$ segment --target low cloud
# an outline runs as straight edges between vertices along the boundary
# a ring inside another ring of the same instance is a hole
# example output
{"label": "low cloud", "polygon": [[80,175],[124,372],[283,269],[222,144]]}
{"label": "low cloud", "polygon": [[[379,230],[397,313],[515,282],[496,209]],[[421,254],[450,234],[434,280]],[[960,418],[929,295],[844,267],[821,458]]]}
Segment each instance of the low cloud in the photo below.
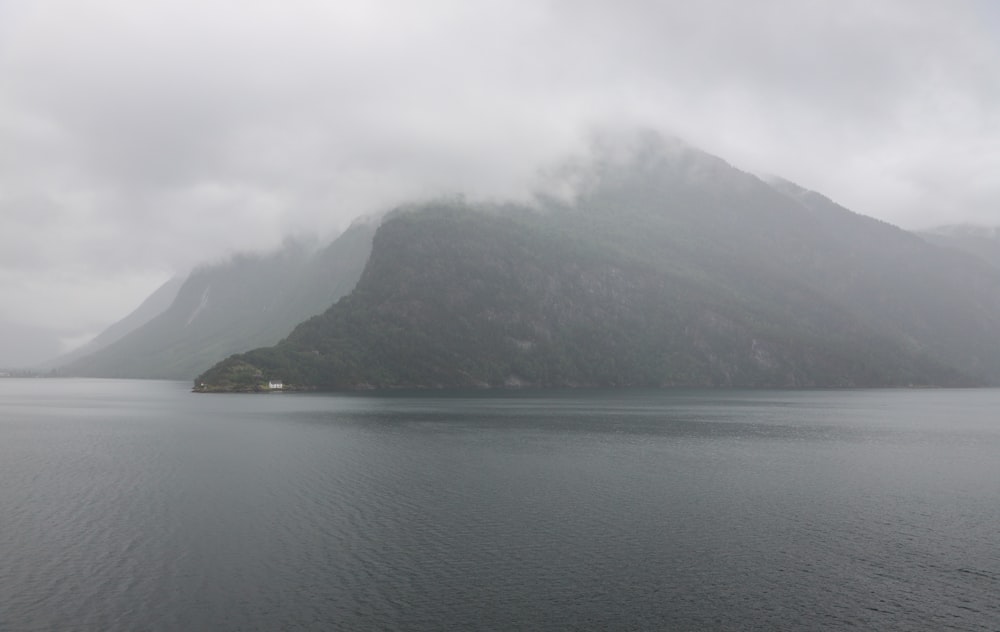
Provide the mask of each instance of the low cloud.
{"label": "low cloud", "polygon": [[289,233],[331,235],[355,217],[408,199],[457,192],[477,197],[525,197],[539,168],[580,150],[593,127],[644,126],[675,133],[745,169],[783,175],[857,210],[910,228],[964,221],[999,224],[1000,164],[1000,18],[990,2],[776,0],[683,2],[431,2],[209,1],[39,0],[0,5],[0,298],[4,321],[47,324],[71,337],[121,316],[172,273],[237,250],[274,247]]}

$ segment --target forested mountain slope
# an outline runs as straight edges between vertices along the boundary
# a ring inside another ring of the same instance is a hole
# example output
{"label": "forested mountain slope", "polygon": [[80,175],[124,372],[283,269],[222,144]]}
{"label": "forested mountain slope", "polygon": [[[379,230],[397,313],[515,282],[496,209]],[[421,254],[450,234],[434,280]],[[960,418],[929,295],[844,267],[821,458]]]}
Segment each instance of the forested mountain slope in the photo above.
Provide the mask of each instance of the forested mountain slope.
{"label": "forested mountain slope", "polygon": [[821,196],[785,182],[768,183],[680,142],[645,136],[626,155],[598,156],[572,177],[577,189],[569,202],[548,198],[535,207],[475,208],[458,204],[438,204],[395,214],[377,232],[371,259],[355,291],[321,315],[306,321],[277,346],[232,357],[198,378],[207,390],[253,388],[266,378],[281,379],[293,386],[323,389],[516,386],[680,386],[821,387],[983,384],[1000,380],[1000,273],[968,257],[933,246],[896,227],[848,211]]}

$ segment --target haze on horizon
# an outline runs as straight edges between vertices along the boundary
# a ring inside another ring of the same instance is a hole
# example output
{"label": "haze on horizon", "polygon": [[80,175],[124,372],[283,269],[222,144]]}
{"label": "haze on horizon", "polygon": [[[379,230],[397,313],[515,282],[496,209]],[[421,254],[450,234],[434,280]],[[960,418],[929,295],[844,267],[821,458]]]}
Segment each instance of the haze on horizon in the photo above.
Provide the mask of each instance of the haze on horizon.
{"label": "haze on horizon", "polygon": [[355,218],[415,198],[460,192],[479,198],[524,198],[538,181],[538,170],[584,150],[593,129],[652,128],[675,134],[747,171],[776,174],[823,193],[851,209],[910,229],[965,222],[1000,226],[1000,6],[987,1],[884,0],[879,3],[787,0],[679,2],[457,2],[293,2],[37,0],[0,3],[0,367],[32,364],[88,338],[125,314],[171,275],[237,251],[273,248],[289,235],[327,239]]}

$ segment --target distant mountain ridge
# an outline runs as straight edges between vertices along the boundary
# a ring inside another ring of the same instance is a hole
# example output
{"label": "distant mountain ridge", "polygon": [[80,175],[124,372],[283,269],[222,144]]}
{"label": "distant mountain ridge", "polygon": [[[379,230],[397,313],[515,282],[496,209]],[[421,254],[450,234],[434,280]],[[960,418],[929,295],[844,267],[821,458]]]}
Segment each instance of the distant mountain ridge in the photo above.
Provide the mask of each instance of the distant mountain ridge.
{"label": "distant mountain ridge", "polygon": [[79,359],[94,353],[114,343],[136,329],[144,325],[168,309],[175,299],[186,279],[186,276],[175,276],[159,287],[134,310],[123,318],[106,328],[90,341],[80,347],[41,364],[40,369],[48,369],[68,365]]}
{"label": "distant mountain ridge", "polygon": [[546,198],[535,208],[433,204],[388,218],[375,235],[371,258],[354,292],[300,326],[276,346],[233,356],[196,378],[202,390],[252,390],[267,378],[283,380],[294,387],[327,389],[546,386],[857,387],[927,385],[974,385],[1000,382],[1000,272],[962,254],[937,247],[894,226],[848,211],[821,195],[780,180],[767,183],[681,142],[640,134],[626,151],[598,152],[589,164],[572,174],[576,192],[572,199]]}
{"label": "distant mountain ridge", "polygon": [[1000,269],[1000,227],[963,224],[942,226],[917,233],[927,241],[936,245],[960,251],[975,257],[987,263],[996,269]]}
{"label": "distant mountain ridge", "polygon": [[137,328],[93,353],[74,359],[56,370],[59,374],[77,376],[176,379],[188,379],[230,354],[277,342],[291,331],[297,323],[324,310],[355,286],[370,252],[372,236],[377,225],[376,220],[359,220],[328,246],[315,251],[300,244],[290,243],[278,251],[265,255],[238,255],[228,262],[201,267],[186,278],[167,308]]}

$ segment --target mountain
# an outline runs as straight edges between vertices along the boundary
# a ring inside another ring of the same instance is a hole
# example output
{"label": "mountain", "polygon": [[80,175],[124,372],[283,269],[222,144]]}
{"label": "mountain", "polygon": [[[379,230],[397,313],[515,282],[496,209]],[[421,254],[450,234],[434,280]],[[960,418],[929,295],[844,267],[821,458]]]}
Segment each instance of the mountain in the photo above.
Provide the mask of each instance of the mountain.
{"label": "mountain", "polygon": [[912,346],[970,375],[976,375],[993,384],[1000,380],[1000,282],[997,275],[1000,270],[954,249],[934,247],[918,236],[881,221],[853,213],[819,194],[786,183],[775,185],[797,199],[825,226],[826,233],[839,245],[833,256],[840,265],[818,270],[811,282],[823,288],[826,293],[855,313],[863,315],[867,323],[885,331],[894,331]]}
{"label": "mountain", "polygon": [[537,386],[860,387],[922,385],[973,385],[1000,382],[1000,273],[964,255],[934,246],[894,226],[850,212],[824,197],[781,180],[768,183],[678,141],[642,134],[624,151],[598,149],[593,160],[566,173],[575,195],[543,198],[536,207],[434,204],[390,216],[376,232],[371,258],[354,291],[322,314],[302,323],[280,344],[231,357],[196,378],[199,390],[254,390],[266,379],[280,379],[294,388],[342,389]]}
{"label": "mountain", "polygon": [[265,255],[240,255],[224,263],[202,267],[192,272],[177,291],[172,303],[157,316],[98,351],[72,361],[58,369],[59,374],[75,376],[188,379],[230,354],[277,342],[291,331],[296,324],[323,311],[354,287],[368,257],[376,225],[375,221],[358,221],[326,247],[315,251],[301,244],[290,243],[278,251]]}
{"label": "mountain", "polygon": [[1000,270],[1000,228],[996,227],[963,224],[943,226],[920,232],[920,236],[931,243],[963,252],[976,257],[982,260],[995,268]]}
{"label": "mountain", "polygon": [[133,311],[123,318],[109,326],[90,341],[78,348],[43,363],[40,368],[46,370],[70,364],[79,359],[94,353],[114,343],[164,312],[172,304],[184,283],[185,276],[175,276],[163,284],[148,297]]}

